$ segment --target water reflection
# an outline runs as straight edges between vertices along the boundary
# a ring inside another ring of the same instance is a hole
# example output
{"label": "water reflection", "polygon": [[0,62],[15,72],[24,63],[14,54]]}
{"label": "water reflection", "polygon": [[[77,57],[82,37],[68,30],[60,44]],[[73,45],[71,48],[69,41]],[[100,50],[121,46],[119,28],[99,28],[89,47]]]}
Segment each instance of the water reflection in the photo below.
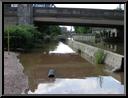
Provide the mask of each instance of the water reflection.
{"label": "water reflection", "polygon": [[123,94],[124,92],[124,86],[120,84],[121,83],[113,78],[114,77],[108,76],[101,76],[99,77],[88,77],[84,79],[78,79],[62,78],[58,78],[54,80],[56,81],[49,83],[40,83],[33,93],[30,89],[27,94]]}
{"label": "water reflection", "polygon": [[99,86],[102,88],[103,81],[103,77],[101,76],[98,77],[100,78],[97,78],[99,82]]}
{"label": "water reflection", "polygon": [[114,43],[110,42],[112,43],[102,42],[97,43],[93,42],[89,42],[81,41],[80,42],[84,43],[97,47],[110,51],[123,55],[124,55],[124,43]]}
{"label": "water reflection", "polygon": [[53,51],[49,51],[49,53],[75,53],[75,51],[74,51],[67,45],[61,42],[59,42],[59,43],[55,50]]}

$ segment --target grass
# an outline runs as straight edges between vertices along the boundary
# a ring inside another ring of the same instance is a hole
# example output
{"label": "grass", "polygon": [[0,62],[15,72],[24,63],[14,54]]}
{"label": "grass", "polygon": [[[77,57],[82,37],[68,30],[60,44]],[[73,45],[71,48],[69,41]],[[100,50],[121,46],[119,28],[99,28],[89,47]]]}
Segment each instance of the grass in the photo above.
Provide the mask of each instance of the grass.
{"label": "grass", "polygon": [[103,64],[104,58],[105,58],[105,54],[104,51],[99,49],[99,50],[96,51],[94,55],[95,57],[95,63],[98,64]]}

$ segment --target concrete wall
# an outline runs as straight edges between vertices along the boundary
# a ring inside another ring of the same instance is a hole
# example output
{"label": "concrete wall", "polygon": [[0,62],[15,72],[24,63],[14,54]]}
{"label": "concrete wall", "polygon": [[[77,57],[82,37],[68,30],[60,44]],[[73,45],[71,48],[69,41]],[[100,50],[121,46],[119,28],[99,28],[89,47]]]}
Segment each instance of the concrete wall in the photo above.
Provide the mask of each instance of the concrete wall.
{"label": "concrete wall", "polygon": [[91,35],[75,35],[74,34],[73,39],[79,41],[84,41],[95,42],[95,36]]}
{"label": "concrete wall", "polygon": [[4,7],[4,29],[9,26],[11,25],[24,24],[33,24],[33,11],[32,4],[20,4],[18,5],[18,9],[14,7],[13,9],[13,7],[9,7],[9,6],[5,4]]}
{"label": "concrete wall", "polygon": [[10,9],[10,6],[12,5],[8,4],[4,4],[4,29],[8,27],[9,26],[18,24],[17,10],[16,8]]}
{"label": "concrete wall", "polygon": [[18,16],[18,24],[32,24],[33,22],[33,9],[32,4],[18,4],[17,14]]}
{"label": "concrete wall", "polygon": [[15,25],[18,23],[18,18],[16,17],[4,17],[4,29],[8,27],[8,26]]}
{"label": "concrete wall", "polygon": [[[101,48],[94,47],[86,44],[85,44],[72,40],[68,40],[68,45],[74,50],[78,52],[79,51],[81,51],[80,55],[87,60],[92,63],[94,63],[95,58],[94,55],[97,50]],[[125,56],[121,55],[105,50],[103,50],[106,55],[105,59],[104,60],[104,64],[108,65],[109,66],[114,70],[112,71],[118,70],[122,68],[122,66],[125,66],[121,64],[123,64],[123,61],[122,61],[124,57]]]}

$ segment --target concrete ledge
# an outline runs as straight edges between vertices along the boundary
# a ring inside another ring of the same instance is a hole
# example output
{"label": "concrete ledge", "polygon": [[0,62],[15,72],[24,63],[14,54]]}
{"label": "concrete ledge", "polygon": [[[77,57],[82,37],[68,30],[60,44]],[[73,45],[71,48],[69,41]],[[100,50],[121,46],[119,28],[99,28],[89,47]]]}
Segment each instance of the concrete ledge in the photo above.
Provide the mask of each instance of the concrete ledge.
{"label": "concrete ledge", "polygon": [[8,52],[4,52],[4,94],[22,94],[26,92],[24,92],[27,88],[28,90],[28,78],[23,72],[24,69],[21,63],[20,64],[18,57],[17,59],[18,54],[13,52],[10,52],[10,55],[8,55]]}
{"label": "concrete ledge", "polygon": [[[87,60],[92,63],[94,63],[94,59],[95,59],[94,55],[97,50],[99,49],[101,48],[99,48],[89,45],[82,43],[72,40],[68,40],[68,45],[74,50],[78,52],[79,50],[81,52],[80,55]],[[125,66],[121,63],[124,61],[122,61],[124,57],[123,55],[118,55],[120,54],[115,53],[105,50],[101,49],[102,50],[103,50],[106,55],[104,62],[104,64],[105,64],[113,68],[113,71],[121,69],[122,66]]]}
{"label": "concrete ledge", "polygon": [[113,69],[114,67],[113,71],[120,69],[122,68],[120,67],[125,65],[122,65],[122,63],[124,61],[122,61],[124,57],[125,56],[121,55],[108,51],[104,50],[105,54],[106,52],[106,57],[104,61],[104,63],[112,67]]}

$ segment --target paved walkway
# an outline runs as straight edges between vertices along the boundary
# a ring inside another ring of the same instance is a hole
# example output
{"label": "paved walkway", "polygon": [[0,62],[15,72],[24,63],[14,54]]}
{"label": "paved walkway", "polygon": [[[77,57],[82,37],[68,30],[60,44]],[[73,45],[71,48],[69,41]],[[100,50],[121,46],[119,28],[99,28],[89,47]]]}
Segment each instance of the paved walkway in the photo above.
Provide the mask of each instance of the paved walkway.
{"label": "paved walkway", "polygon": [[4,94],[20,94],[24,92],[24,90],[28,88],[28,82],[27,78],[23,72],[23,68],[19,61],[20,60],[16,57],[19,55],[13,52],[10,52],[10,55],[8,55],[8,52],[4,52]]}

